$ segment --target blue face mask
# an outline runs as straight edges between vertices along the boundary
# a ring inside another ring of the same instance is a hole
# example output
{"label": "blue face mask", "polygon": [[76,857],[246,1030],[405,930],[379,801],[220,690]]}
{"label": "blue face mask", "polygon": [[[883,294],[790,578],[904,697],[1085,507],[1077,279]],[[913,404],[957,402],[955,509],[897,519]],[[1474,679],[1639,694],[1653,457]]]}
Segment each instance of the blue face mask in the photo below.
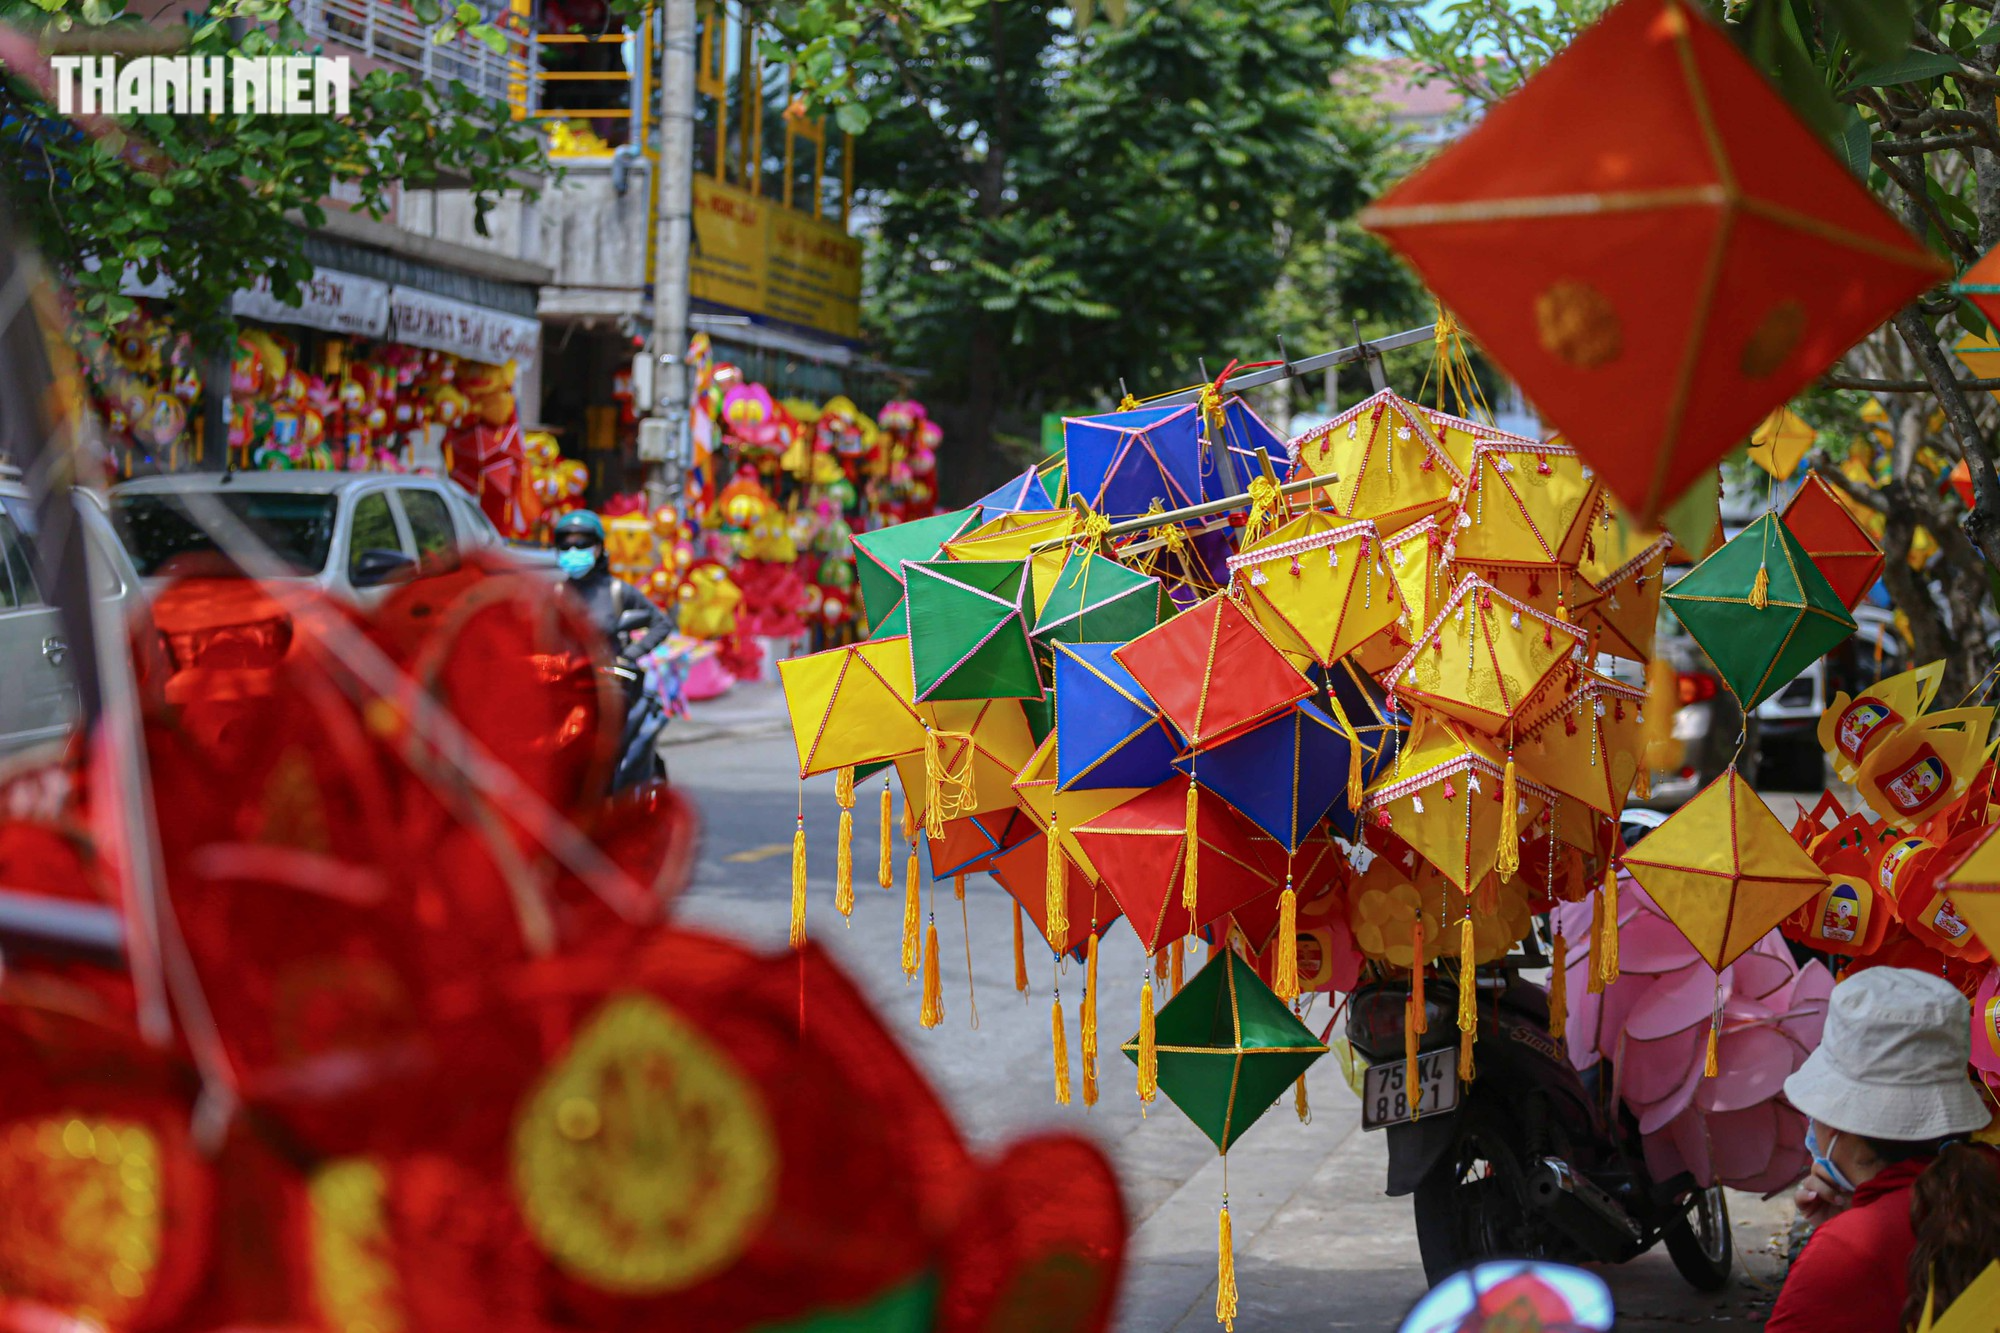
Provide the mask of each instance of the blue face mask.
{"label": "blue face mask", "polygon": [[557,554],[559,566],[569,579],[575,580],[583,578],[593,570],[597,562],[598,552],[593,548],[573,548],[559,550]]}
{"label": "blue face mask", "polygon": [[1844,1193],[1852,1194],[1856,1187],[1833,1162],[1829,1155],[1834,1142],[1838,1137],[1838,1130],[1833,1134],[1823,1151],[1817,1140],[1816,1123],[1809,1120],[1805,1143],[1815,1165],[1828,1181]]}

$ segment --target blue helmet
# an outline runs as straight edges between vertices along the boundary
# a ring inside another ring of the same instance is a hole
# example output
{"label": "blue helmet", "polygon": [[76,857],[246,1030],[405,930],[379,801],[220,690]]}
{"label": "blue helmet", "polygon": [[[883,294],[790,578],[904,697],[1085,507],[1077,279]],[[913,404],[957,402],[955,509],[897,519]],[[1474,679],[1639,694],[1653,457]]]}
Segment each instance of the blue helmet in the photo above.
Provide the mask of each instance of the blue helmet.
{"label": "blue helmet", "polygon": [[558,519],[552,528],[552,535],[559,537],[567,533],[580,532],[587,534],[598,544],[605,544],[606,530],[600,518],[595,512],[579,509],[570,511]]}

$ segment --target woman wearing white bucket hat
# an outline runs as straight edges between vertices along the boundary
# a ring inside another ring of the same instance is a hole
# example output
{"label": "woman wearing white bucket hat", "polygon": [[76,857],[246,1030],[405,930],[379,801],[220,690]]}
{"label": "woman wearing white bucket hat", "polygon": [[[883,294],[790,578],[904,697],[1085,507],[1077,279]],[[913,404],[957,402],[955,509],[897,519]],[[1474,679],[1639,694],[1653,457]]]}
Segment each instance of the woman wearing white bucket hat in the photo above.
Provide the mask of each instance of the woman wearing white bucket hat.
{"label": "woman wearing white bucket hat", "polygon": [[1823,1219],[1793,1265],[1766,1328],[1768,1333],[1901,1333],[1918,1323],[1926,1293],[1934,1288],[1940,1310],[2000,1255],[2000,1167],[1991,1151],[1964,1139],[1989,1125],[1991,1109],[1969,1079],[1970,1005],[1948,981],[1914,970],[1880,967],[1858,972],[1833,989],[1821,1045],[1784,1084],[1788,1099],[1810,1118],[1808,1142],[1816,1168],[1799,1194],[1800,1211]]}

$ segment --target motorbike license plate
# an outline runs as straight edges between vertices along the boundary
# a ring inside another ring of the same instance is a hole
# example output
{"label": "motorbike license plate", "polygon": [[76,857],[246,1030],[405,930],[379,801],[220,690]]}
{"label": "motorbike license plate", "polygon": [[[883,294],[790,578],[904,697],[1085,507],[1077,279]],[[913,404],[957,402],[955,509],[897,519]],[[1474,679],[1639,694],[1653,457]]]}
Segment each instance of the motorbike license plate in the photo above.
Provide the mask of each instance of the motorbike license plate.
{"label": "motorbike license plate", "polygon": [[1460,1088],[1453,1049],[1425,1053],[1416,1058],[1417,1100],[1413,1116],[1407,1080],[1408,1062],[1398,1059],[1368,1067],[1365,1075],[1362,1102],[1362,1128],[1366,1131],[1454,1110],[1459,1102]]}

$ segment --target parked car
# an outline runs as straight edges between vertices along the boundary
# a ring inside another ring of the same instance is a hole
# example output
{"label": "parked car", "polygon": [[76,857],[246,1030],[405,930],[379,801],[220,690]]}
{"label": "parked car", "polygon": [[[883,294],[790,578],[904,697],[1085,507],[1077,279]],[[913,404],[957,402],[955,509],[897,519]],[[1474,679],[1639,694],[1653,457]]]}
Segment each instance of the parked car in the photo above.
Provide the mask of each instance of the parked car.
{"label": "parked car", "polygon": [[505,541],[471,496],[453,483],[422,475],[301,471],[168,474],[133,480],[112,489],[110,510],[141,577],[157,582],[195,559],[216,554],[219,546],[196,514],[203,498],[217,503],[264,544],[290,574],[364,606],[378,602],[392,586],[420,573],[455,568],[463,553],[475,550],[501,551],[526,566],[556,573],[553,552]]}
{"label": "parked car", "polygon": [[[0,755],[9,755],[66,737],[76,722],[78,700],[69,662],[69,637],[61,616],[45,594],[31,555],[35,517],[30,491],[14,480],[0,480]],[[115,602],[126,621],[145,618],[146,596],[139,574],[117,537],[99,496],[79,489],[74,501],[81,520],[92,591],[98,598]],[[141,646],[150,648],[150,636],[140,635]]]}

